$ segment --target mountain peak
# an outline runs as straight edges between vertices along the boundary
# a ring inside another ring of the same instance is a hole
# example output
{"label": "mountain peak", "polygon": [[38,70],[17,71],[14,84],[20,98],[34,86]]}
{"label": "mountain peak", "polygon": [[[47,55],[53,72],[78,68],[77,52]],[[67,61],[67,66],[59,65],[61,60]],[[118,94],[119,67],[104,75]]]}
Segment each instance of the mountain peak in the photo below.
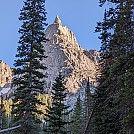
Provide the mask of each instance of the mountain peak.
{"label": "mountain peak", "polygon": [[61,24],[62,25],[61,21],[58,15],[57,15],[54,21],[54,24]]}
{"label": "mountain peak", "polygon": [[83,50],[78,43],[76,38],[73,32],[63,25],[62,24],[58,16],[57,15],[53,24],[49,25],[45,32],[46,36],[49,40],[47,43],[44,43],[44,49],[46,50],[46,54],[48,57],[43,61],[45,62],[47,66],[47,70],[43,73],[47,73],[48,74],[48,78],[46,80],[46,87],[48,90],[48,91],[52,88],[52,84],[55,80],[56,77],[61,70],[62,70],[62,74],[65,79],[65,86],[68,90],[68,91],[72,93],[76,93],[80,88],[84,88],[85,85],[84,85],[87,80],[88,77],[90,77],[90,83],[95,83],[96,81],[96,68],[97,68],[95,63],[86,56],[83,52]]}

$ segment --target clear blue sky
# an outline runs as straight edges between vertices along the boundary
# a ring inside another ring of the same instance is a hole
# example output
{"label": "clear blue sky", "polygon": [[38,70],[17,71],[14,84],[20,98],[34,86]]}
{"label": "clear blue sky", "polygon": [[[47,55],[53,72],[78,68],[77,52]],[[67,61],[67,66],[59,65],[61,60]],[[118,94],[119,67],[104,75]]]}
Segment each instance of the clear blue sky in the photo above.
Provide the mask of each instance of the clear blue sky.
{"label": "clear blue sky", "polygon": [[[99,50],[100,46],[100,42],[98,38],[98,34],[94,33],[95,28],[96,24],[97,21],[101,21],[103,17],[103,9],[99,7],[98,0],[46,0],[46,10],[48,14],[47,15],[47,23],[49,24],[53,23],[54,20],[56,15],[60,17],[63,24],[64,25],[68,27],[75,34],[79,44],[85,49],[94,49]],[[23,0],[2,0],[0,3],[0,59],[4,60],[7,64],[13,67],[13,65],[17,48],[18,44],[19,37],[18,30],[22,23],[18,20],[19,14],[21,9],[23,5]]]}

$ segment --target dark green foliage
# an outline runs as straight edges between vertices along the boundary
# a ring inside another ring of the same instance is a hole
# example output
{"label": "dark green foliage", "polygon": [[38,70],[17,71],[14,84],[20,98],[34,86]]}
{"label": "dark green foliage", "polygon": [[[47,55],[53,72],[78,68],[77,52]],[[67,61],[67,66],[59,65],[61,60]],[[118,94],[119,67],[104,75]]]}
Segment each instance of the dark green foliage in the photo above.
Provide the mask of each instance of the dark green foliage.
{"label": "dark green foliage", "polygon": [[[82,127],[83,131],[84,132],[86,128],[90,117],[93,110],[94,105],[93,96],[91,92],[91,82],[90,84],[89,80],[88,78],[87,84],[85,90],[85,95],[83,105],[83,121],[82,125],[83,129]],[[92,122],[88,123],[90,124],[86,131],[87,133],[91,133],[91,126]]]}
{"label": "dark green foliage", "polygon": [[[131,102],[134,102],[134,94],[132,91],[134,88],[134,84],[133,86],[134,80],[133,78],[134,74],[134,46],[133,42],[134,40],[133,29],[134,25],[132,15],[133,14],[132,10],[134,5],[132,0],[119,0],[121,1],[113,0],[105,0],[99,2],[103,5],[105,2],[109,2],[114,5],[112,8],[109,8],[108,12],[105,12],[104,22],[98,24],[97,30],[101,31],[101,35],[100,39],[102,40],[101,55],[101,62],[100,67],[102,75],[99,81],[101,83],[95,93],[95,97],[96,103],[93,119],[94,125],[94,133],[99,134],[109,133],[112,134],[118,133],[123,134],[132,134],[134,131],[134,104]],[[113,34],[109,34],[110,31]]]}
{"label": "dark green foliage", "polygon": [[90,87],[91,86],[89,80],[88,80],[85,90],[85,94],[83,108],[83,115],[85,119],[86,121],[87,119],[90,115],[93,108],[93,100]]}
{"label": "dark green foliage", "polygon": [[22,128],[18,129],[17,133],[22,134],[37,134],[38,132],[37,126],[36,126],[39,121],[35,115],[43,113],[39,110],[37,110],[37,103],[38,105],[43,104],[37,98],[38,93],[43,93],[44,89],[44,80],[43,80],[45,76],[42,72],[46,68],[42,62],[41,61],[47,56],[44,56],[44,49],[42,43],[47,41],[44,34],[44,28],[46,19],[45,2],[44,0],[26,0],[20,14],[19,20],[23,22],[22,27],[18,30],[21,35],[19,42],[20,45],[18,46],[15,63],[14,66],[17,67],[13,70],[14,72],[13,87],[14,85],[15,90],[13,102],[13,110],[12,114],[14,114],[14,120],[16,125],[20,124]]}
{"label": "dark green foliage", "polygon": [[82,127],[83,116],[82,101],[80,98],[80,95],[79,95],[75,104],[71,118],[72,122],[71,127],[70,125],[71,133],[72,134],[81,134],[83,128]]}
{"label": "dark green foliage", "polygon": [[134,99],[134,94],[132,90],[134,89],[134,79],[133,80],[134,76],[134,43],[134,21],[132,17],[133,13],[133,9],[134,5],[132,0],[126,0],[120,2],[119,10],[115,32],[113,36],[113,40],[111,42],[113,47],[112,48],[113,51],[112,52],[114,56],[114,63],[110,70],[110,72],[116,74],[114,77],[116,78],[117,84],[115,92],[117,96],[115,97],[115,101],[118,105],[117,104],[118,107],[117,108],[120,114],[120,116],[121,128],[120,133],[133,133],[134,129],[134,103],[133,105]]}
{"label": "dark green foliage", "polygon": [[114,134],[117,130],[118,132],[118,127],[119,125],[117,120],[118,116],[118,113],[117,115],[115,114],[116,112],[114,108],[112,107],[116,104],[113,104],[113,100],[112,91],[113,90],[115,85],[115,81],[113,81],[109,75],[110,74],[109,69],[112,64],[112,60],[113,58],[110,52],[111,47],[110,44],[111,37],[110,30],[111,22],[110,24],[111,17],[110,20],[107,16],[108,12],[105,11],[104,16],[104,22],[100,23],[97,28],[101,29],[101,36],[99,37],[102,41],[101,44],[102,42],[101,51],[100,49],[101,54],[100,69],[102,74],[99,80],[100,84],[96,91],[94,95],[95,103],[94,115],[92,121],[93,119],[93,132],[96,134],[100,134],[109,133]]}
{"label": "dark green foliage", "polygon": [[47,118],[46,119],[47,125],[47,129],[44,131],[47,131],[48,134],[66,134],[68,133],[66,129],[66,125],[72,123],[68,121],[66,121],[65,116],[68,116],[70,113],[71,112],[67,109],[71,106],[67,106],[65,103],[67,95],[67,90],[64,86],[63,82],[63,78],[61,74],[59,74],[59,76],[55,79],[55,83],[53,85],[52,90],[51,94],[52,92],[52,101],[53,99],[52,106],[50,107],[48,107],[48,114],[46,114]]}

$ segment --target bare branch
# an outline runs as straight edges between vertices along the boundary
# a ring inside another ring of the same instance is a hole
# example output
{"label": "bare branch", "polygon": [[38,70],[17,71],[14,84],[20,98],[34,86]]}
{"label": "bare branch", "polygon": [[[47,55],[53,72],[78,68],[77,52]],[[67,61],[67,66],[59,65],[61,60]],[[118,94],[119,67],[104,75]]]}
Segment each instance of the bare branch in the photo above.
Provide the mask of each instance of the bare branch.
{"label": "bare branch", "polygon": [[21,127],[21,125],[17,126],[14,127],[1,130],[0,129],[0,133],[3,133],[8,131],[12,131],[13,130]]}

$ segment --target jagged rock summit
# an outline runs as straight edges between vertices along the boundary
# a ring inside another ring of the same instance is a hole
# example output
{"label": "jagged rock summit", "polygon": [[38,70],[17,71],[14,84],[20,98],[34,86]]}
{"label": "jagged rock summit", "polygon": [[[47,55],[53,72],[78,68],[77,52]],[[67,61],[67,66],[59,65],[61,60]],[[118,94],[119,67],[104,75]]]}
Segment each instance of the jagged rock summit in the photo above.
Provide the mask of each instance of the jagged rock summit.
{"label": "jagged rock summit", "polygon": [[62,25],[61,21],[58,15],[57,15],[54,21],[54,24],[57,24]]}
{"label": "jagged rock summit", "polygon": [[48,26],[45,32],[46,36],[49,40],[47,43],[44,43],[44,48],[48,57],[48,58],[45,59],[44,62],[48,68],[44,73],[47,73],[48,77],[46,80],[46,83],[48,90],[51,89],[51,88],[56,76],[58,75],[61,70],[62,72],[62,73],[65,78],[65,85],[69,92],[74,93],[75,93],[79,90],[78,89],[82,88],[85,82],[89,77],[90,82],[94,84],[96,81],[96,74],[97,76],[96,70],[97,68],[95,63],[84,54],[83,50],[79,45],[73,32],[68,29],[67,27],[63,26],[61,21],[59,17],[57,15],[54,21],[54,23]]}

